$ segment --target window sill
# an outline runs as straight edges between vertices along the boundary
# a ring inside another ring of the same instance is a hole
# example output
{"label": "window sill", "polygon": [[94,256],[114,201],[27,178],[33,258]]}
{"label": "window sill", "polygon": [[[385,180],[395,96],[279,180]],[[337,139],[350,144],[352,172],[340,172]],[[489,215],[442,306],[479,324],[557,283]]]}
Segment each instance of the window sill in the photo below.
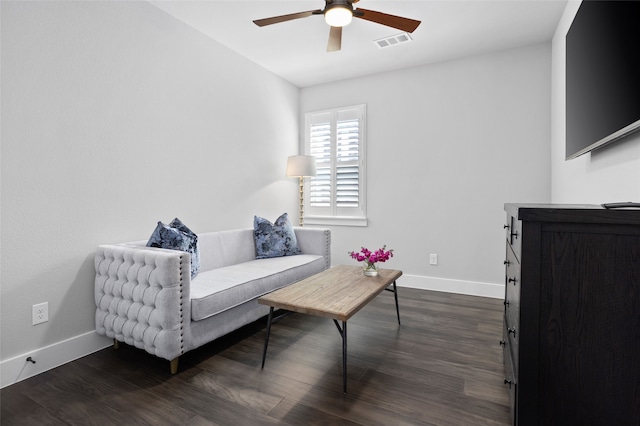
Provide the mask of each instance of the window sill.
{"label": "window sill", "polygon": [[368,225],[366,217],[333,216],[304,216],[304,224],[307,225],[344,226],[367,227]]}

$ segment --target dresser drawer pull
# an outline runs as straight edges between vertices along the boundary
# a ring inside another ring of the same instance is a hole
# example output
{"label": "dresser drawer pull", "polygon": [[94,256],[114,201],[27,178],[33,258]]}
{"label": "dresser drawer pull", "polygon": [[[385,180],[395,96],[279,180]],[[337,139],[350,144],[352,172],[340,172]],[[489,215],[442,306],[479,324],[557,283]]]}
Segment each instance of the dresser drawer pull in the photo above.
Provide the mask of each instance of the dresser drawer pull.
{"label": "dresser drawer pull", "polygon": [[509,334],[513,334],[514,338],[516,337],[516,329],[514,328],[508,328],[507,330]]}
{"label": "dresser drawer pull", "polygon": [[516,232],[511,232],[511,237],[517,239],[518,237],[518,231],[514,231]]}
{"label": "dresser drawer pull", "polygon": [[506,341],[502,340],[500,340],[499,345],[503,347],[507,346],[506,345]]}
{"label": "dresser drawer pull", "polygon": [[506,260],[502,263],[504,263],[504,265],[508,266],[512,263],[508,260]]}
{"label": "dresser drawer pull", "polygon": [[504,384],[510,385],[509,386],[510,389],[511,387],[513,383],[514,382],[510,379],[505,378],[504,380]]}
{"label": "dresser drawer pull", "polygon": [[515,286],[517,281],[517,280],[514,276],[514,278],[509,278],[508,281],[510,284],[512,281]]}
{"label": "dresser drawer pull", "polygon": [[502,303],[506,306],[509,306],[510,302],[507,300],[506,300]]}
{"label": "dresser drawer pull", "polygon": [[503,227],[503,229],[509,229],[510,227],[510,225],[509,224],[505,224]]}

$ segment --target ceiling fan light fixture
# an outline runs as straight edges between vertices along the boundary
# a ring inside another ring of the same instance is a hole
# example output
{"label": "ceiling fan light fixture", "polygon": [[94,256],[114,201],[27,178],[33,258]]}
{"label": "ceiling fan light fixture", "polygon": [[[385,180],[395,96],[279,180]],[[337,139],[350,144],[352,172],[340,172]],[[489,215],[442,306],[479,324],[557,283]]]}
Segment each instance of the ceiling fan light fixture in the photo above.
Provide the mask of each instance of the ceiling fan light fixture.
{"label": "ceiling fan light fixture", "polygon": [[348,25],[352,21],[353,15],[352,10],[345,6],[341,5],[336,5],[326,9],[324,14],[325,20],[327,24],[333,27],[342,27]]}

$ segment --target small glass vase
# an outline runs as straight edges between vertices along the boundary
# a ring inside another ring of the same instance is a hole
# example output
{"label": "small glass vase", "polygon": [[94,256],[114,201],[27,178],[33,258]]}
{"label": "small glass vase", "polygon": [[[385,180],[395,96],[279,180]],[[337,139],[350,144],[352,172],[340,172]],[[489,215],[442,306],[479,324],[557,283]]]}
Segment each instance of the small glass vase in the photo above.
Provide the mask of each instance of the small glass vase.
{"label": "small glass vase", "polygon": [[377,267],[376,267],[375,263],[366,263],[364,269],[364,275],[367,276],[377,276],[379,272]]}

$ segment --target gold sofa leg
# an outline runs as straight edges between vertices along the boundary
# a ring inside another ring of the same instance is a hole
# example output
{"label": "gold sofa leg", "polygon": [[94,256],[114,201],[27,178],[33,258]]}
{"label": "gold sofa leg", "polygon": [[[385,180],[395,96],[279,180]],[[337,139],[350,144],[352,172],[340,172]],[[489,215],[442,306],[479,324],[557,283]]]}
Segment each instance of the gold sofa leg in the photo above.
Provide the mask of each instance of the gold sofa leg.
{"label": "gold sofa leg", "polygon": [[177,373],[179,357],[177,357],[170,361],[170,370],[172,375]]}
{"label": "gold sofa leg", "polygon": [[118,341],[115,339],[113,339],[113,348],[115,349],[119,349],[119,341]]}

